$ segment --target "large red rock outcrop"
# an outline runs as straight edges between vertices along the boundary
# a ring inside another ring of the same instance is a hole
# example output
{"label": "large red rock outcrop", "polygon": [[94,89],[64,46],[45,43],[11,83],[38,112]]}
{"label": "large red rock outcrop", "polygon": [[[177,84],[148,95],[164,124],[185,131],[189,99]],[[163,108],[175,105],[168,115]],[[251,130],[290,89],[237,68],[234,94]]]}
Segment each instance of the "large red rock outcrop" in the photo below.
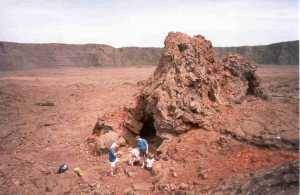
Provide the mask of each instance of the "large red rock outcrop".
{"label": "large red rock outcrop", "polygon": [[144,126],[155,128],[158,136],[165,132],[176,134],[184,132],[195,126],[202,127],[207,121],[207,119],[212,117],[214,112],[216,112],[215,107],[219,104],[231,104],[241,102],[245,96],[250,95],[266,98],[266,96],[260,85],[259,77],[255,74],[256,67],[251,65],[248,61],[237,55],[232,55],[228,56],[221,61],[216,58],[211,42],[200,35],[192,37],[182,33],[178,33],[170,32],[165,40],[165,44],[159,64],[152,77],[146,81],[143,88],[133,104],[128,107],[128,115],[124,123],[124,127],[138,135]]}

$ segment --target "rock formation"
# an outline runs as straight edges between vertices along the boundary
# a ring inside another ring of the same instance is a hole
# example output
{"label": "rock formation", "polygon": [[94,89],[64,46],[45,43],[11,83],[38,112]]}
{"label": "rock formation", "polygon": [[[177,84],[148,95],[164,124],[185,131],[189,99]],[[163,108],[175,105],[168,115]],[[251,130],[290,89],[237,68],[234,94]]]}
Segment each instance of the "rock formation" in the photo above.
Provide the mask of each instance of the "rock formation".
{"label": "rock formation", "polygon": [[192,37],[182,33],[174,33],[172,32],[168,34],[159,64],[152,77],[147,80],[141,92],[137,97],[135,102],[128,109],[128,115],[123,125],[129,130],[137,134],[141,133],[142,128],[146,125],[155,129],[159,136],[165,132],[175,134],[182,133],[194,127],[200,127],[204,126],[208,118],[212,117],[215,110],[214,108],[219,104],[230,104],[242,101],[245,96],[251,95],[263,98],[267,97],[260,85],[260,81],[255,73],[256,67],[251,64],[240,56],[236,55],[232,55],[228,56],[221,61],[216,58],[211,42],[199,35]]}
{"label": "rock formation", "polygon": [[[165,44],[159,64],[151,77],[140,85],[140,90],[130,105],[114,113],[108,113],[98,120],[91,137],[96,144],[96,150],[100,148],[104,150],[108,147],[106,143],[111,140],[133,146],[135,142],[135,134],[146,138],[150,144],[150,148],[157,157],[152,173],[155,178],[155,187],[162,191],[175,191],[176,185],[168,183],[171,177],[177,177],[174,166],[180,165],[189,166],[187,162],[191,159],[196,160],[207,158],[211,152],[216,151],[212,155],[217,155],[237,147],[239,151],[241,146],[250,147],[274,147],[290,149],[297,149],[297,143],[291,141],[290,137],[298,137],[293,134],[282,132],[283,128],[280,127],[280,133],[276,133],[275,128],[269,128],[274,121],[264,115],[257,115],[260,111],[264,114],[271,115],[265,110],[271,110],[266,106],[271,102],[263,101],[269,98],[262,86],[259,77],[255,74],[256,68],[239,55],[229,55],[220,61],[216,56],[211,42],[199,35],[192,37],[182,33],[170,32],[165,40]],[[295,189],[297,178],[296,163],[266,171],[258,172],[252,177],[240,182],[230,181],[223,187],[219,186],[207,192],[214,194],[221,192],[236,193],[241,192],[260,193],[270,186],[282,185],[284,188],[273,188],[277,191],[290,187]],[[196,170],[201,170],[196,179],[207,180],[207,170],[203,169],[206,165],[202,164]],[[188,190],[190,185],[183,184],[178,186],[180,191]],[[260,187],[256,188],[256,181],[266,182]],[[253,116],[257,116],[266,121],[266,123],[261,122]],[[248,154],[250,150],[245,152],[246,159],[250,159]],[[188,158],[195,155],[199,156],[196,158]],[[198,144],[195,149],[193,144]],[[254,164],[255,159],[251,158]],[[281,177],[288,177],[286,180]],[[251,106],[251,110],[246,108]]]}
{"label": "rock formation", "polygon": [[256,173],[245,178],[232,179],[221,184],[210,192],[207,194],[263,194],[267,195],[280,194],[299,194],[299,166],[296,160],[292,162],[288,163],[270,169],[258,171]]}

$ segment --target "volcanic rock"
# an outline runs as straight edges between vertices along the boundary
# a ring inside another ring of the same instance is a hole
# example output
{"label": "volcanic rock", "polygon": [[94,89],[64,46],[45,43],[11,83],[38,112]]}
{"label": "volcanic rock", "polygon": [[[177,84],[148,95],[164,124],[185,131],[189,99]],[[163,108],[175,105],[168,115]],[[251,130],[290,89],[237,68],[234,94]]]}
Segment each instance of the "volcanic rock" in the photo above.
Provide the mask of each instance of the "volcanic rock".
{"label": "volcanic rock", "polygon": [[157,175],[158,175],[164,170],[161,163],[155,163],[152,168],[152,174],[156,176]]}
{"label": "volcanic rock", "polygon": [[155,128],[157,135],[161,135],[165,133],[177,134],[185,132],[193,127],[203,127],[208,122],[207,119],[213,116],[216,106],[220,104],[232,104],[242,101],[245,96],[250,95],[261,98],[266,98],[267,96],[260,84],[260,80],[255,73],[256,67],[251,65],[248,61],[237,55],[229,55],[220,61],[215,56],[214,50],[210,41],[206,40],[203,36],[199,35],[192,37],[182,33],[176,32],[170,32],[165,40],[165,44],[159,64],[154,73],[145,83],[143,88],[137,97],[135,102],[127,108],[128,114],[123,126],[135,134],[139,134],[145,125]]}
{"label": "volcanic rock", "polygon": [[182,183],[179,185],[179,189],[185,190],[188,189],[189,185],[188,187],[188,184]]}
{"label": "volcanic rock", "polygon": [[270,169],[258,171],[250,177],[229,180],[221,184],[213,190],[208,193],[210,194],[271,194],[298,194],[299,192],[298,187],[299,189],[299,166],[297,161],[293,161]]}
{"label": "volcanic rock", "polygon": [[107,113],[100,117],[98,119],[93,129],[93,134],[87,138],[87,142],[89,145],[89,149],[95,154],[99,153],[102,154],[108,152],[109,148],[111,147],[112,143],[116,142],[119,146],[123,146],[126,145],[129,140],[124,138],[127,138],[127,131],[123,128],[122,124],[127,113],[120,111],[121,112],[113,113]]}

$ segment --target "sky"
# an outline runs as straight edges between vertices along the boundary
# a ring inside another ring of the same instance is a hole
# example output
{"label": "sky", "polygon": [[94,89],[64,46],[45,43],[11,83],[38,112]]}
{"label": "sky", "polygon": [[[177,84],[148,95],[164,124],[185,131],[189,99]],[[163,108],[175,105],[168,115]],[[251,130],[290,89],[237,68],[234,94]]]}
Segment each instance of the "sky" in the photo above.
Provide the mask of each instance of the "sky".
{"label": "sky", "polygon": [[211,40],[214,46],[226,46],[257,45],[298,39],[298,14],[299,4],[297,0],[181,0],[68,0],[0,0],[0,41],[6,41],[28,43],[96,43],[107,44],[117,47],[131,46],[150,47],[162,47],[165,36],[171,31],[178,31],[193,35],[200,34]]}

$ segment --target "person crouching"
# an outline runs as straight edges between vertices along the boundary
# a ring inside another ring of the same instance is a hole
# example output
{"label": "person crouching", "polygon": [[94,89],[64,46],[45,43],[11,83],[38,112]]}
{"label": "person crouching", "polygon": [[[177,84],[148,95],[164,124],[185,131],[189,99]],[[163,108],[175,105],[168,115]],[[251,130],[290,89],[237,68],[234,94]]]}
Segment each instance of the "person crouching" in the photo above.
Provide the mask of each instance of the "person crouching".
{"label": "person crouching", "polygon": [[150,171],[152,171],[153,163],[154,165],[155,160],[154,156],[151,154],[149,154],[146,159],[146,169]]}

